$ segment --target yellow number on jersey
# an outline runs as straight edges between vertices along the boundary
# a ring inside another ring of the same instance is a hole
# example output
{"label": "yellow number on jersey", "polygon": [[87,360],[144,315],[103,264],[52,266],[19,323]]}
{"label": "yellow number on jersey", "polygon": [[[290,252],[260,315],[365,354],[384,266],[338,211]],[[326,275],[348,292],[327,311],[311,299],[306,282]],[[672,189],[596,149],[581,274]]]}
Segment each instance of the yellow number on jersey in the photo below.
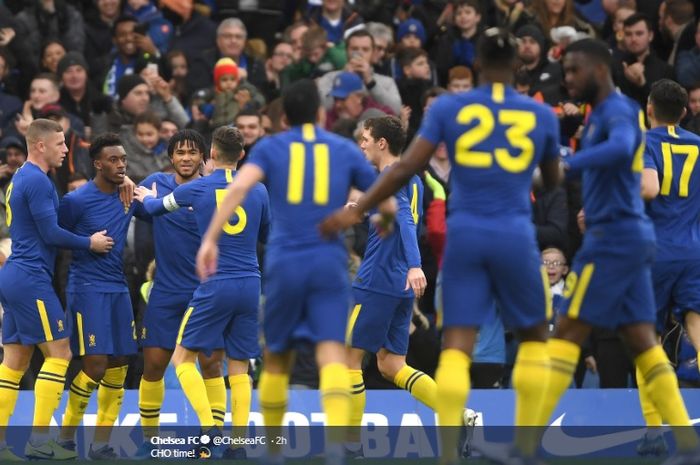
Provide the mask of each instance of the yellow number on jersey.
{"label": "yellow number on jersey", "polygon": [[[293,142],[290,146],[290,156],[287,199],[290,204],[297,204],[301,203],[303,199],[305,166],[306,160],[306,148],[304,144],[300,142]],[[313,144],[314,180],[313,200],[316,205],[326,205],[329,200],[329,187],[330,183],[329,166],[329,149],[327,144]]]}
{"label": "yellow number on jersey", "polygon": [[504,147],[495,148],[493,154],[489,152],[471,150],[474,146],[484,141],[493,133],[496,122],[492,111],[486,106],[479,104],[472,104],[462,108],[457,116],[457,123],[468,125],[476,121],[477,125],[468,130],[457,139],[455,161],[463,166],[478,168],[488,168],[492,166],[494,157],[500,167],[509,172],[518,173],[527,169],[534,158],[534,143],[529,137],[529,133],[536,127],[536,118],[534,113],[527,111],[505,109],[498,112],[497,116],[499,125],[507,126],[505,134],[509,144],[515,149],[520,149],[520,154],[516,156],[511,155],[509,149]]}
{"label": "yellow number on jersey", "polygon": [[645,117],[643,111],[640,110],[638,114],[639,124],[642,133],[642,137],[641,142],[636,151],[634,155],[632,166],[632,171],[636,173],[642,173],[644,166],[644,160],[643,156],[645,147],[645,133],[646,129],[645,122]]}
{"label": "yellow number on jersey", "polygon": [[664,142],[662,145],[662,152],[664,164],[663,180],[660,191],[660,195],[670,195],[673,176],[673,159],[672,155],[686,155],[679,181],[679,197],[687,197],[690,179],[699,155],[699,150],[697,145],[681,145]]}
{"label": "yellow number on jersey", "polygon": [[9,228],[12,222],[12,212],[10,203],[10,199],[12,194],[13,187],[13,183],[11,182],[8,187],[6,193],[6,224]]}
{"label": "yellow number on jersey", "polygon": [[[229,222],[225,223],[222,229],[227,234],[232,235],[236,235],[241,233],[245,228],[247,224],[247,215],[245,211],[242,206],[238,206],[235,211],[238,218],[237,224],[232,224]],[[227,195],[228,189],[217,189],[215,192],[216,198],[217,210]]]}
{"label": "yellow number on jersey", "polygon": [[414,223],[414,224],[418,224],[419,217],[418,208],[418,186],[415,182],[412,185],[412,195],[410,205],[410,207]]}

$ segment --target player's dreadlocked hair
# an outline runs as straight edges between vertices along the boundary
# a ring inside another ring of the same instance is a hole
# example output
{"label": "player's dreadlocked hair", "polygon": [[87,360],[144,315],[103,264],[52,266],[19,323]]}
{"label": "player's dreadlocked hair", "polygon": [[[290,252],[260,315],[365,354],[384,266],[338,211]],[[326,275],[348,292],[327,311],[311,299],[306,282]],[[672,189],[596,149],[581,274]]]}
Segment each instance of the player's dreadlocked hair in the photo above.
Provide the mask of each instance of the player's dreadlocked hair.
{"label": "player's dreadlocked hair", "polygon": [[498,69],[512,69],[517,55],[517,42],[515,38],[507,29],[494,27],[486,30],[481,36],[477,45],[477,54],[482,70],[483,68]]}
{"label": "player's dreadlocked hair", "polygon": [[123,145],[117,133],[103,133],[94,138],[90,145],[89,150],[89,155],[92,160],[97,159],[104,148],[107,147],[121,146]]}
{"label": "player's dreadlocked hair", "polygon": [[198,131],[191,129],[183,129],[174,134],[169,141],[167,151],[168,155],[172,158],[174,152],[178,146],[184,145],[186,147],[192,147],[201,153],[204,159],[206,160],[207,156],[206,144],[202,135]]}

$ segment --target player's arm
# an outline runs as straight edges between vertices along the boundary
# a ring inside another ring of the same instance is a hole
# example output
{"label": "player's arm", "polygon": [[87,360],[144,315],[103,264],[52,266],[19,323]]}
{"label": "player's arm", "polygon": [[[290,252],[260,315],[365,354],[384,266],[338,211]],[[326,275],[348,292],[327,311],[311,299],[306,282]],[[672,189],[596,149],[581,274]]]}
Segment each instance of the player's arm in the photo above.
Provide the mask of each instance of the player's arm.
{"label": "player's arm", "polygon": [[586,169],[593,169],[616,165],[626,159],[631,158],[637,148],[637,143],[635,135],[638,133],[638,127],[628,118],[614,118],[609,121],[609,126],[608,137],[605,141],[595,145],[578,151],[575,155],[564,161],[565,168],[572,172],[576,172]]}
{"label": "player's arm", "polygon": [[641,184],[641,195],[644,200],[647,201],[653,200],[660,192],[660,186],[659,182],[658,173],[655,169],[649,168],[644,168],[642,173]]}
{"label": "player's arm", "polygon": [[423,294],[427,285],[427,281],[421,267],[421,258],[418,246],[417,235],[417,230],[406,189],[401,189],[397,195],[398,210],[396,220],[398,224],[399,235],[405,258],[406,257],[409,270],[408,271],[405,290],[412,289],[419,299]]}
{"label": "player's arm", "polygon": [[39,233],[43,241],[50,246],[79,250],[89,250],[99,253],[105,253],[110,251],[114,243],[113,239],[106,235],[106,230],[96,232],[91,237],[80,236],[68,230],[74,228],[79,216],[78,209],[73,208],[71,196],[64,196],[59,206],[59,213],[57,214],[49,197],[49,208],[43,208],[42,202],[37,202],[37,198],[30,195],[29,207]]}
{"label": "player's arm", "polygon": [[251,161],[243,166],[227,189],[227,195],[219,206],[209,225],[203,237],[196,261],[198,275],[203,279],[215,273],[218,254],[218,248],[217,244],[225,223],[231,218],[248,193],[256,184],[264,179],[264,172],[262,168]]}
{"label": "player's arm", "polygon": [[151,216],[160,216],[178,210],[179,208],[191,206],[192,202],[191,197],[193,183],[187,183],[181,185],[164,197],[158,199],[157,186],[156,182],[153,182],[150,189],[144,186],[138,186],[134,193],[134,199],[141,202],[146,213]]}
{"label": "player's arm", "polygon": [[267,240],[269,233],[271,218],[269,200],[269,195],[266,188],[263,185],[262,190],[264,195],[263,206],[260,225],[258,239],[258,241],[264,244],[267,243]]}
{"label": "player's arm", "polygon": [[543,186],[547,190],[552,190],[560,185],[563,177],[561,170],[562,167],[560,161],[561,149],[559,143],[560,134],[559,125],[559,121],[552,111],[547,114],[549,121],[546,122],[547,135],[544,156],[539,165]]}

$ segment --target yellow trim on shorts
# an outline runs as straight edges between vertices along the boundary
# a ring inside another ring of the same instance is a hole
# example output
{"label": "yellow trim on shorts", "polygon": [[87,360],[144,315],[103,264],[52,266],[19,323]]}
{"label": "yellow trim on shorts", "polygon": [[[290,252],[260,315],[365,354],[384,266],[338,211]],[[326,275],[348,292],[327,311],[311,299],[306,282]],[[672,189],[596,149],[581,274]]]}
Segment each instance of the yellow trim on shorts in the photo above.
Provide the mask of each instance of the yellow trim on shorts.
{"label": "yellow trim on shorts", "polygon": [[51,328],[46,309],[45,305],[43,300],[37,299],[36,304],[40,317],[41,322],[46,342],[49,342],[54,340],[52,333]]}
{"label": "yellow trim on shorts", "polygon": [[346,340],[346,346],[351,346],[352,340],[352,334],[358,317],[361,310],[362,306],[361,304],[356,304],[351,313],[346,331],[345,342]]}
{"label": "yellow trim on shorts", "polygon": [[84,335],[83,330],[83,320],[81,312],[76,312],[76,324],[78,333],[79,347],[79,355],[82,356],[85,354]]}
{"label": "yellow trim on shorts", "polygon": [[181,344],[182,339],[185,327],[194,309],[194,307],[189,307],[185,313],[181,322],[176,341],[177,344]]}
{"label": "yellow trim on shorts", "polygon": [[583,268],[573,295],[567,316],[570,318],[574,319],[578,318],[583,300],[594,271],[595,267],[594,263],[588,263]]}

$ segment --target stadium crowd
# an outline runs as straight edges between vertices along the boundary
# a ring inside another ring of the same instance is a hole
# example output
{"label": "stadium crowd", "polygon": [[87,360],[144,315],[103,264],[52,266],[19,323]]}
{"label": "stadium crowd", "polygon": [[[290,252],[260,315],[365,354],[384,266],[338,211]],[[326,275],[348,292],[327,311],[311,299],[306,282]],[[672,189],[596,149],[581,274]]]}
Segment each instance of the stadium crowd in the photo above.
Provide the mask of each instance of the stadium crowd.
{"label": "stadium crowd", "polygon": [[[233,124],[243,133],[246,153],[265,136],[286,129],[280,96],[285,87],[303,78],[314,78],[326,110],[324,128],[357,141],[365,119],[385,114],[400,116],[410,138],[416,132],[425,109],[442,93],[466,91],[479,83],[475,41],[488,26],[508,27],[518,39],[519,66],[516,72],[515,89],[551,106],[561,122],[561,145],[575,150],[590,107],[568,98],[560,60],[567,45],[586,36],[605,39],[613,56],[613,75],[618,89],[645,107],[652,82],[672,77],[689,91],[689,109],[681,126],[700,135],[700,3],[687,0],[321,0],[160,0],[3,0],[0,7],[0,202],[4,207],[6,186],[27,157],[24,135],[35,118],[53,119],[63,126],[69,151],[62,167],[50,172],[60,196],[72,191],[94,176],[93,164],[87,152],[91,139],[106,132],[118,133],[128,155],[127,175],[137,184],[155,172],[171,170],[166,144],[172,135],[184,128],[196,129],[209,141],[215,128]],[[435,297],[445,235],[445,201],[449,194],[450,165],[445,148],[439,146],[423,174],[425,219],[420,231],[422,266],[428,280],[427,292],[416,304],[408,357],[409,364],[432,376],[440,349],[440,320]],[[554,191],[543,190],[536,176],[532,189],[532,217],[557,306],[569,266],[585,231],[579,182],[569,181]],[[587,374],[596,374],[601,387],[626,387],[634,382],[634,368],[615,333],[596,329],[582,357],[575,382],[581,387]],[[472,370],[474,388],[506,387],[515,351],[513,339],[496,318],[482,331]],[[124,264],[138,323],[146,306],[154,256],[151,225],[135,218],[130,229]],[[677,323],[669,320],[666,344],[683,385],[700,386],[697,359]],[[291,385],[318,388],[312,348],[301,345]],[[355,271],[363,255],[367,237],[367,225],[355,227],[346,237],[351,254],[350,273]],[[70,252],[60,255],[55,274],[55,289],[64,298]],[[370,359],[365,383],[368,388],[390,388]],[[10,254],[10,241],[4,219],[0,223],[0,266]],[[142,363],[135,359],[130,365],[126,387],[138,388]],[[36,369],[29,371],[21,386],[32,386]]]}

